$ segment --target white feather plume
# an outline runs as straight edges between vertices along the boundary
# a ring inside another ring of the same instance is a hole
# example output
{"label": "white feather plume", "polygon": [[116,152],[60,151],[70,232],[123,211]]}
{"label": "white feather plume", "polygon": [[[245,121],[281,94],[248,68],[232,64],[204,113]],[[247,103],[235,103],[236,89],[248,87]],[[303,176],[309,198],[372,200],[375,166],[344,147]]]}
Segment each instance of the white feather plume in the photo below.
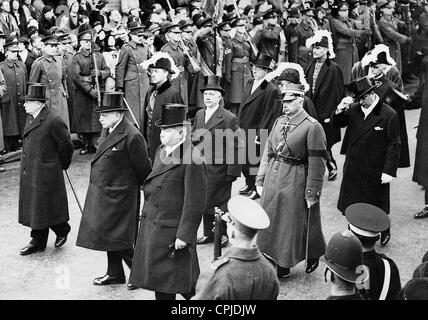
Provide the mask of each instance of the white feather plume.
{"label": "white feather plume", "polygon": [[277,65],[276,69],[266,75],[266,81],[270,81],[278,77],[287,69],[293,69],[299,72],[299,81],[304,87],[306,92],[308,91],[310,87],[305,78],[304,72],[302,66],[296,63],[286,62],[282,62]]}
{"label": "white feather plume", "polygon": [[163,52],[159,51],[160,52],[155,52],[151,58],[147,60],[142,62],[140,65],[144,70],[148,70],[149,66],[156,63],[159,59],[164,58],[169,59],[171,63],[171,70],[172,74],[171,78],[173,79],[178,77],[180,75],[180,71],[176,65],[173,59],[167,52]]}
{"label": "white feather plume", "polygon": [[370,51],[365,54],[361,61],[362,65],[363,68],[367,67],[370,63],[375,62],[379,53],[384,52],[386,53],[386,58],[388,62],[391,66],[395,66],[396,64],[395,60],[390,56],[389,47],[383,44],[378,44]]}
{"label": "white feather plume", "polygon": [[328,46],[329,58],[331,59],[335,58],[335,55],[333,47],[333,43],[331,34],[332,33],[327,30],[316,30],[313,36],[307,39],[305,44],[307,48],[311,48],[312,45],[321,41],[323,37],[326,37],[328,41]]}

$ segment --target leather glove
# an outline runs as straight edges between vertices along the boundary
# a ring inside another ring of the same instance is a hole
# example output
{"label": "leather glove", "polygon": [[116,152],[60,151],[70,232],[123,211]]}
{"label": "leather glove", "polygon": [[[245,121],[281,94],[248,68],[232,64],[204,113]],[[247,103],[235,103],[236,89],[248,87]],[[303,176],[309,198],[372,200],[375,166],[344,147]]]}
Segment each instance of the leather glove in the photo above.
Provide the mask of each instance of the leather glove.
{"label": "leather glove", "polygon": [[101,74],[102,73],[98,70],[93,69],[92,71],[91,69],[91,77],[95,77],[95,76],[99,77]]}
{"label": "leather glove", "polygon": [[98,95],[96,90],[92,89],[87,93],[94,99],[98,99]]}

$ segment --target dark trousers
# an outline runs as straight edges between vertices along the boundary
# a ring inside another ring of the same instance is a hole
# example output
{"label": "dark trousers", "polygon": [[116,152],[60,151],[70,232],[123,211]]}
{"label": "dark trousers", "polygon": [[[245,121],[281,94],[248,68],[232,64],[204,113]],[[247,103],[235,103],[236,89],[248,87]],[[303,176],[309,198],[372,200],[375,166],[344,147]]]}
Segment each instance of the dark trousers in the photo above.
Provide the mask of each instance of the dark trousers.
{"label": "dark trousers", "polygon": [[428,205],[428,186],[426,186],[424,187],[425,191],[425,205]]}
{"label": "dark trousers", "polygon": [[[172,293],[157,292],[156,290],[155,295],[156,300],[176,300],[176,294]],[[181,294],[184,298],[184,299],[189,300],[195,295],[195,289],[192,289],[191,293]]]}
{"label": "dark trousers", "polygon": [[132,248],[130,249],[118,251],[107,251],[107,255],[108,265],[107,274],[111,276],[121,277],[125,277],[122,261],[123,260],[127,265],[130,269],[132,266],[132,262],[134,251]]}
{"label": "dark trousers", "polygon": [[[209,213],[204,213],[203,218],[203,222],[204,236],[206,236],[209,238],[213,237],[214,235],[213,231],[212,231],[214,227],[214,221],[215,221],[213,209],[208,212]],[[227,229],[226,231],[227,226],[226,222],[222,220],[221,223],[221,235],[227,235]]]}
{"label": "dark trousers", "polygon": [[242,166],[242,172],[244,176],[246,181],[246,185],[250,187],[252,191],[253,190],[256,190],[255,181],[256,176],[255,175],[251,175],[250,172],[251,169],[255,170],[256,166],[246,164]]}
{"label": "dark trousers", "polygon": [[326,161],[327,168],[329,171],[329,172],[333,170],[337,170],[337,165],[332,153],[331,149],[328,149],[326,153],[327,158]]}
{"label": "dark trousers", "polygon": [[19,136],[4,136],[4,148],[9,152],[18,150],[19,146]]}
{"label": "dark trousers", "polygon": [[39,247],[44,248],[46,247],[49,233],[49,229],[50,229],[55,233],[57,237],[63,237],[67,236],[71,229],[70,224],[69,226],[68,222],[65,222],[60,224],[43,229],[32,229],[31,231],[31,235],[32,239],[31,244],[33,244]]}
{"label": "dark trousers", "polygon": [[85,147],[88,148],[95,148],[97,140],[99,134],[97,133],[83,133],[80,135],[82,135],[84,142]]}

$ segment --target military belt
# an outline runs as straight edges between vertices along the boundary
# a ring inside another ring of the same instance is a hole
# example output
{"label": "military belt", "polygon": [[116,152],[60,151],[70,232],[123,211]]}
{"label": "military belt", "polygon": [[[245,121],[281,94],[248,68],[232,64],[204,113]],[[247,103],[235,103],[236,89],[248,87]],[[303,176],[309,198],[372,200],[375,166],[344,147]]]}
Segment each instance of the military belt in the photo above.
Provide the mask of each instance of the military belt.
{"label": "military belt", "polygon": [[294,165],[306,165],[307,163],[307,162],[298,158],[293,157],[285,156],[281,154],[275,154],[275,160],[278,161],[279,161]]}

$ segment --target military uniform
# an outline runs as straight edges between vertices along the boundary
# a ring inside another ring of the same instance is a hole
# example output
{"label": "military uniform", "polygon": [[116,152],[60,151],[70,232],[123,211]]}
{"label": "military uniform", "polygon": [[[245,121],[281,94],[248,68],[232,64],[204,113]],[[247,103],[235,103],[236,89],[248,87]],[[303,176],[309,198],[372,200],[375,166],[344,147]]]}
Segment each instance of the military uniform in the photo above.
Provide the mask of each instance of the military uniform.
{"label": "military uniform", "polygon": [[195,299],[198,300],[276,300],[279,292],[279,282],[276,273],[275,262],[268,256],[261,253],[256,245],[252,249],[232,247],[212,265],[214,272],[204,288]]}
{"label": "military uniform", "polygon": [[278,25],[269,25],[264,28],[256,33],[254,38],[254,42],[259,50],[260,53],[266,54],[270,56],[277,62],[285,61],[286,55],[286,41],[284,32],[282,28]]}
{"label": "military uniform", "polygon": [[295,28],[291,34],[290,41],[289,58],[289,62],[292,62],[300,64],[304,70],[305,70],[312,60],[311,50],[306,47],[306,40],[314,35],[314,31],[312,27],[305,20],[301,20],[303,21]]}

